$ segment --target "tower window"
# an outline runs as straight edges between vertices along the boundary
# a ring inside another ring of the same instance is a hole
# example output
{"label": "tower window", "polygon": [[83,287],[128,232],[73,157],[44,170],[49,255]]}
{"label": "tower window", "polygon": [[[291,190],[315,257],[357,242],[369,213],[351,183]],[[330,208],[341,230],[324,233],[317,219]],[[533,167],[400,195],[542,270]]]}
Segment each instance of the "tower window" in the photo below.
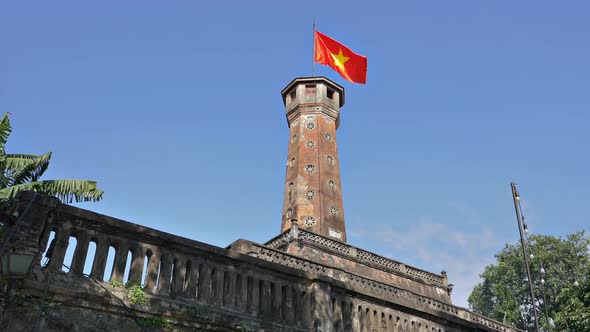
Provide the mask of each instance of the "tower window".
{"label": "tower window", "polygon": [[308,173],[313,173],[315,169],[315,166],[310,164],[311,165],[307,165],[305,168],[305,171]]}
{"label": "tower window", "polygon": [[296,134],[294,135],[293,135],[291,139],[291,143],[295,143],[297,140],[298,136]]}
{"label": "tower window", "polygon": [[308,95],[315,95],[316,93],[316,85],[305,85],[305,94]]}
{"label": "tower window", "polygon": [[307,190],[305,193],[306,197],[308,200],[312,200],[313,199],[315,195],[315,191],[311,190]]}
{"label": "tower window", "polygon": [[330,155],[329,154],[326,158],[328,164],[333,165],[334,163],[334,157]]}
{"label": "tower window", "polygon": [[311,141],[307,141],[306,143],[306,147],[310,149],[314,148],[315,146],[315,142],[310,140]]}
{"label": "tower window", "polygon": [[325,136],[326,140],[329,142],[331,142],[333,138],[332,137],[330,133],[326,133]]}
{"label": "tower window", "polygon": [[315,124],[313,122],[309,122],[306,124],[306,128],[310,130],[313,130],[315,128]]}
{"label": "tower window", "polygon": [[332,99],[330,100],[334,100],[334,97],[335,91],[329,88],[327,90],[327,98]]}
{"label": "tower window", "polygon": [[291,167],[293,167],[295,164],[296,159],[294,157],[290,160],[289,165]]}
{"label": "tower window", "polygon": [[291,218],[293,213],[292,209],[288,209],[286,212],[286,218]]}
{"label": "tower window", "polygon": [[289,95],[290,100],[289,103],[293,103],[291,102],[295,101],[296,97],[296,92],[294,89]]}

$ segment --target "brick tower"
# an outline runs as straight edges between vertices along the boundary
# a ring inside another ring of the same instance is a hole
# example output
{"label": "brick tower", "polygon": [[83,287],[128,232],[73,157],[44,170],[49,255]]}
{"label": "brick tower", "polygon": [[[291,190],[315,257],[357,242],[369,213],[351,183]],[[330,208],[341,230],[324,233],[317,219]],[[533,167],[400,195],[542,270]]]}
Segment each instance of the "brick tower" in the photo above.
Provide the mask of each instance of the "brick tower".
{"label": "brick tower", "polygon": [[292,220],[296,219],[300,228],[346,243],[346,236],[336,135],[336,130],[339,126],[340,110],[344,103],[344,88],[324,77],[295,78],[281,91],[286,110],[286,117],[290,130],[281,233],[291,228]]}

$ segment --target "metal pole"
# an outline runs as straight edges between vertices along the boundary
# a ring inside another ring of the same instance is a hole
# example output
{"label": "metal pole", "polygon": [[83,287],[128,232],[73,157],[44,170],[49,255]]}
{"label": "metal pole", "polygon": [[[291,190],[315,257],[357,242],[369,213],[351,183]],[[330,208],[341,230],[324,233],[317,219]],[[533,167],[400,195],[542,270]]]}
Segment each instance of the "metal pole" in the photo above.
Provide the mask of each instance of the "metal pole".
{"label": "metal pole", "polygon": [[312,77],[315,77],[315,58],[316,44],[315,46],[316,40],[316,20],[314,16],[313,23],[313,33],[314,47],[312,59]]}
{"label": "metal pole", "polygon": [[521,214],[518,205],[518,201],[520,198],[518,192],[517,192],[515,183],[511,181],[511,187],[515,209],[517,220],[520,237],[521,245],[523,253],[528,279],[533,308],[534,319],[535,323],[536,331],[540,332],[537,314],[536,309],[535,298],[532,280],[531,274],[529,266],[528,257],[526,253],[525,244],[523,233],[522,226]]}

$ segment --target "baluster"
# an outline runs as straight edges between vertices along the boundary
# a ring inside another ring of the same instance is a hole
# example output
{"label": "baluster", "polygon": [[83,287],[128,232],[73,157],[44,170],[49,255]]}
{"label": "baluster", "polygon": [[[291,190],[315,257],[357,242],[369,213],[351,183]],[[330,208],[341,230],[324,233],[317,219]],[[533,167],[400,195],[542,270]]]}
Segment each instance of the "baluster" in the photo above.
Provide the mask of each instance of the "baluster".
{"label": "baluster", "polygon": [[371,327],[370,331],[373,332],[379,332],[379,316],[377,311],[373,308],[371,311],[371,316],[370,321]]}
{"label": "baluster", "polygon": [[333,321],[334,319],[333,325],[334,331],[342,331],[342,325],[343,321],[342,316],[342,309],[340,299],[336,298],[332,300],[332,304],[333,308],[332,307],[333,315]]}
{"label": "baluster", "polygon": [[112,271],[110,281],[115,281],[123,284],[128,252],[128,245],[124,242],[119,242],[115,249],[115,253],[116,252]]}
{"label": "baluster", "polygon": [[211,270],[209,266],[202,262],[199,267],[198,291],[197,296],[199,300],[208,303],[210,300],[211,278]]}
{"label": "baluster", "polygon": [[63,229],[57,229],[56,232],[54,248],[50,258],[49,267],[50,271],[55,272],[60,272],[62,268],[65,256],[69,242],[69,238],[70,234],[69,230]]}
{"label": "baluster", "polygon": [[148,261],[148,265],[146,278],[145,283],[145,289],[152,293],[156,293],[157,289],[158,274],[160,267],[160,255],[154,251],[151,255]]}
{"label": "baluster", "polygon": [[174,267],[173,276],[171,288],[173,295],[182,295],[184,288],[184,284],[186,273],[186,260],[183,258],[176,258],[175,260]]}
{"label": "baluster", "polygon": [[386,323],[387,321],[386,330],[388,332],[392,332],[394,328],[393,323],[394,325],[394,318],[392,314],[388,313],[386,313]]}
{"label": "baluster", "polygon": [[294,320],[293,296],[293,288],[289,286],[284,286],[285,288],[285,292],[284,297],[282,300],[283,318],[288,324],[292,324]]}
{"label": "baluster", "polygon": [[199,264],[193,260],[190,267],[191,270],[186,282],[186,290],[184,291],[184,295],[189,298],[195,298],[196,296],[197,288],[198,284]]}
{"label": "baluster", "polygon": [[248,277],[249,282],[248,287],[248,311],[252,313],[255,316],[257,316],[259,312],[260,304],[259,293],[260,295],[259,285],[260,285],[259,281],[255,278],[251,276]]}
{"label": "baluster", "polygon": [[213,297],[212,299],[212,303],[216,305],[220,305],[222,304],[223,294],[223,277],[224,273],[222,269],[216,268],[212,276],[212,293]]}
{"label": "baluster", "polygon": [[243,275],[238,271],[239,274],[236,283],[237,287],[236,296],[236,307],[238,310],[243,312],[248,310],[247,306],[248,288],[248,277]]}
{"label": "baluster", "polygon": [[170,295],[170,288],[171,274],[172,264],[170,255],[162,253],[161,260],[160,275],[158,285],[158,294],[163,295]]}
{"label": "baluster", "polygon": [[264,319],[271,319],[272,317],[271,304],[272,306],[271,297],[271,285],[270,287],[271,282],[267,280],[263,280],[262,283],[262,287],[260,293],[261,295],[259,301],[260,299],[260,313]]}
{"label": "baluster", "polygon": [[109,246],[107,240],[103,237],[99,237],[96,241],[97,246],[91,271],[91,276],[99,281],[103,281],[108,253]]}
{"label": "baluster", "polygon": [[[52,230],[53,230],[50,224],[48,223],[44,232],[39,241],[40,247],[40,252],[44,253],[46,249],[49,244],[48,241]],[[6,229],[5,232],[7,231]]]}
{"label": "baluster", "polygon": [[70,273],[81,275],[83,274],[84,266],[86,261],[89,245],[90,236],[85,232],[81,232],[76,237],[77,243],[73,257],[72,264],[70,271]]}
{"label": "baluster", "polygon": [[349,301],[347,299],[344,303],[343,314],[343,330],[346,331],[353,331],[353,313],[354,309],[353,304]]}
{"label": "baluster", "polygon": [[135,284],[140,285],[142,277],[145,257],[145,249],[138,245],[134,245],[133,247],[132,259],[130,267],[129,278],[129,284]]}
{"label": "baluster", "polygon": [[311,327],[313,326],[312,319],[312,312],[311,297],[308,288],[308,290],[303,292],[301,300],[301,308],[302,312],[303,324],[306,327]]}
{"label": "baluster", "polygon": [[399,332],[403,331],[401,327],[401,319],[398,315],[395,319],[395,322],[393,322],[393,331],[395,332]]}
{"label": "baluster", "polygon": [[235,303],[236,281],[235,282],[236,276],[234,272],[229,270],[224,272],[223,301],[223,306],[234,307]]}
{"label": "baluster", "polygon": [[356,332],[360,332],[361,330],[361,322],[362,318],[361,317],[362,313],[362,309],[357,303],[353,302],[352,313],[351,311],[352,321],[352,331]]}
{"label": "baluster", "polygon": [[282,288],[281,284],[277,283],[272,283],[271,286],[271,302],[272,308],[271,306],[272,319],[277,321],[281,321],[282,319],[281,306],[282,308]]}
{"label": "baluster", "polygon": [[292,291],[292,300],[294,321],[296,325],[300,326],[303,320],[302,311],[302,307],[301,294],[302,292],[299,286],[295,286]]}

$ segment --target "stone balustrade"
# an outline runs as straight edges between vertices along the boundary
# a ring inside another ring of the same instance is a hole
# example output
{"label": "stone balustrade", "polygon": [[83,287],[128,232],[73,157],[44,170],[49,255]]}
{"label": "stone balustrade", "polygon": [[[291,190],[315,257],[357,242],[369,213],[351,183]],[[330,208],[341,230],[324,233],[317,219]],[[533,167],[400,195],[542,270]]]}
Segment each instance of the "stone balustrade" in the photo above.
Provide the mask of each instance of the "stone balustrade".
{"label": "stone balustrade", "polygon": [[[141,317],[152,317],[156,314],[163,315],[180,330],[198,328],[205,330],[212,324],[218,324],[215,330],[360,332],[375,331],[492,331],[511,332],[516,330],[462,308],[338,268],[316,262],[273,248],[281,238],[275,238],[275,244],[263,245],[240,239],[224,249],[63,204],[51,198],[28,193],[21,195],[16,211],[24,216],[19,230],[13,233],[16,240],[29,239],[26,246],[35,245],[39,248],[21,248],[10,242],[7,248],[39,253],[31,277],[23,282],[24,288],[19,291],[40,300],[48,295],[71,310],[89,310],[116,323],[126,318],[125,309],[112,302],[97,299],[108,295],[92,287],[89,279],[102,283],[141,284],[149,299],[167,310],[155,311],[129,304]],[[403,269],[404,265],[372,259],[359,249],[349,246],[338,249],[392,269]],[[32,319],[27,316],[13,314],[13,319],[18,322],[3,322],[0,328],[23,325]],[[71,326],[86,324],[86,329],[94,323],[72,318]],[[44,267],[40,257],[43,252],[51,259]],[[55,274],[54,283],[49,285],[47,274]],[[69,269],[64,269],[64,260],[68,260],[72,257]],[[239,328],[224,321],[229,316]],[[314,234],[301,232],[304,238],[313,238]],[[18,308],[8,306],[10,312],[18,312]],[[78,303],[81,296],[86,298],[83,305]],[[174,310],[184,310],[184,315],[178,315]],[[90,265],[89,275],[83,272]],[[192,312],[191,307],[200,309]]]}
{"label": "stone balustrade", "polygon": [[[39,242],[42,252],[52,246],[48,263],[43,269],[38,258],[34,270],[44,270],[78,279],[91,277],[106,284],[142,284],[145,292],[159,298],[177,299],[198,305],[216,307],[233,314],[237,312],[248,317],[287,326],[294,330],[308,331],[311,318],[311,300],[308,283],[304,278],[299,283],[287,274],[264,269],[251,258],[246,256],[241,260],[230,257],[224,249],[70,206],[59,204],[48,211]],[[63,271],[67,251],[74,249],[68,272]],[[51,198],[37,197],[39,203],[53,203]],[[89,247],[92,242],[96,248],[93,257],[89,257]],[[92,265],[89,275],[82,274],[87,263]],[[109,252],[114,252],[114,259],[107,259]],[[52,232],[54,236],[53,245],[49,242]],[[105,279],[105,271],[112,271]]]}

